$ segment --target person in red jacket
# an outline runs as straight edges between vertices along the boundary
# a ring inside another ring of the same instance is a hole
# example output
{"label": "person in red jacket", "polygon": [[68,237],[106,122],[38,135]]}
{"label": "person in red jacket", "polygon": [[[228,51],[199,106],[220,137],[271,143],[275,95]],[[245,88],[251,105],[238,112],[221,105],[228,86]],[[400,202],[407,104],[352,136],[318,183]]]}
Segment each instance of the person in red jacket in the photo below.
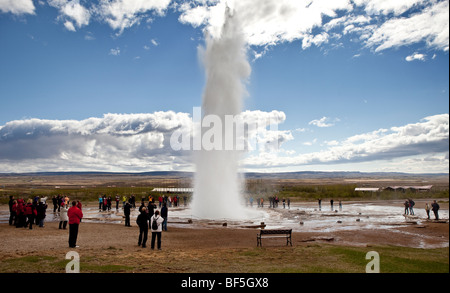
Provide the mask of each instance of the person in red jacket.
{"label": "person in red jacket", "polygon": [[26,217],[24,214],[24,203],[23,199],[18,199],[17,202],[16,211],[16,215],[17,219],[16,228],[25,227]]}
{"label": "person in red jacket", "polygon": [[10,205],[10,212],[9,225],[16,225],[17,221],[17,210],[18,204],[16,200],[15,201],[13,196],[12,198],[13,202]]}
{"label": "person in red jacket", "polygon": [[29,224],[29,229],[32,229],[32,226],[34,222],[35,217],[37,214],[36,210],[33,204],[31,199],[30,198],[27,202],[26,206],[24,208],[24,214],[26,218],[26,222],[24,227],[27,228]]}
{"label": "person in red jacket", "polygon": [[76,243],[78,234],[78,230],[80,222],[83,217],[82,211],[77,207],[77,203],[78,202],[74,201],[72,203],[72,207],[68,210],[69,226],[69,247],[73,248],[80,247],[76,245]]}

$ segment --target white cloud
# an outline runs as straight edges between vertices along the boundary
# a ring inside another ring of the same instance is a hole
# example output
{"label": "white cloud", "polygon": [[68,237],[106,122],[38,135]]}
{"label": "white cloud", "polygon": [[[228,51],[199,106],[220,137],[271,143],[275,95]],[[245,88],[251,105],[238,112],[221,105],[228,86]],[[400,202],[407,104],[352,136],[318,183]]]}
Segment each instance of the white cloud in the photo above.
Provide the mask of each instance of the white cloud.
{"label": "white cloud", "polygon": [[303,145],[308,146],[312,146],[312,145],[317,143],[317,138],[316,138],[311,141],[304,142]]}
{"label": "white cloud", "polygon": [[313,120],[308,123],[310,125],[312,125],[323,128],[324,127],[330,127],[335,125],[334,122],[338,122],[339,120],[340,119],[335,119],[333,120],[329,118],[324,116],[325,117],[321,117],[323,118]]}
{"label": "white cloud", "polygon": [[321,44],[326,43],[328,42],[329,36],[326,32],[323,32],[323,33],[315,35],[316,36],[308,35],[307,35],[303,38],[302,43],[302,48],[304,49],[308,48],[313,44],[316,46],[320,46]]}
{"label": "white cloud", "polygon": [[413,54],[406,57],[405,60],[409,62],[416,60],[425,61],[425,60],[426,55],[424,54],[418,53],[417,52],[413,53]]}
{"label": "white cloud", "polygon": [[[175,151],[170,146],[171,135],[178,130],[190,132],[193,124],[190,114],[168,111],[149,114],[107,114],[99,118],[91,118],[79,121],[71,120],[52,120],[30,119],[9,122],[0,127],[0,165],[3,172],[60,171],[85,171],[89,170],[112,171],[183,170],[192,170],[193,165],[189,152]],[[279,146],[288,141],[295,141],[290,131],[282,131],[268,127],[271,123],[277,125],[283,123],[287,116],[282,112],[245,111],[242,115],[243,121],[258,121],[258,129],[253,129],[249,136],[256,135],[260,148],[248,152],[241,165],[248,170],[268,170],[272,168],[295,168],[315,165],[330,166],[338,164],[359,164],[368,168],[375,161],[383,161],[386,168],[379,171],[424,172],[424,165],[431,172],[444,172],[448,167],[449,115],[445,114],[427,117],[418,122],[388,129],[381,129],[370,132],[352,136],[340,141],[336,140],[325,142],[326,149],[310,153],[297,154],[293,150],[269,147],[275,140]],[[317,143],[317,138],[309,143]]]}
{"label": "white cloud", "polygon": [[328,32],[329,31],[336,28],[340,27],[344,27],[344,34],[349,32],[351,31],[350,27],[355,27],[368,24],[372,21],[370,16],[362,15],[358,15],[348,14],[350,15],[345,15],[341,17],[333,19],[323,25],[324,30]]}
{"label": "white cloud", "polygon": [[[126,29],[140,23],[142,20],[151,21],[151,17],[155,15],[162,16],[171,3],[171,0],[100,0],[97,4],[84,0],[47,0],[48,4],[52,7],[58,9],[59,13],[57,19],[63,23],[66,29],[73,31],[89,24],[93,16],[97,21],[106,22],[112,29],[118,30],[118,36]],[[0,11],[6,13],[10,12],[14,14],[35,14],[35,8],[32,0],[0,0]],[[88,9],[87,3],[91,4]]]}
{"label": "white cloud", "polygon": [[[263,51],[254,49],[254,60],[261,58],[270,46],[285,42],[300,41],[303,49],[307,49],[312,45],[337,47],[341,46],[339,39],[343,36],[352,34],[357,37],[351,40],[361,42],[364,47],[372,49],[376,52],[423,42],[429,49],[449,51],[449,0],[443,0],[324,0],[320,1],[300,0],[295,1],[289,0],[230,0],[190,0],[179,2],[168,0],[99,0],[98,4],[82,0],[48,0],[49,5],[59,10],[58,20],[62,22],[67,29],[72,31],[88,25],[92,18],[96,21],[105,22],[120,35],[124,30],[142,22],[151,22],[155,16],[163,16],[170,7],[180,12],[179,21],[197,28],[202,27],[212,36],[219,36],[224,20],[224,11],[227,4],[241,20],[242,27],[247,43],[252,46],[263,47]],[[0,0],[0,11],[5,13],[22,14],[35,14],[35,8],[31,0]],[[90,3],[89,9],[85,6]]]}
{"label": "white cloud", "polygon": [[[169,111],[144,114],[107,114],[102,117],[94,117],[79,121],[75,120],[53,120],[31,119],[11,121],[0,127],[0,169],[4,172],[53,171],[78,171],[82,170],[117,171],[179,170],[192,170],[191,152],[173,150],[171,143],[171,139],[174,132],[179,131],[186,134],[193,130],[193,121],[189,114]],[[241,114],[243,120],[249,122],[258,121],[257,129],[249,129],[248,134],[250,140],[254,138],[257,142],[260,152],[269,152],[276,149],[276,145],[292,139],[290,132],[270,128],[271,124],[278,124],[284,122],[285,116],[283,112],[275,111],[270,112],[254,111],[247,111]]]}
{"label": "white cloud", "polygon": [[329,146],[334,146],[339,145],[339,142],[337,140],[334,140],[330,141],[325,141],[325,144]]}
{"label": "white cloud", "polygon": [[224,20],[223,14],[226,4],[236,11],[241,19],[243,30],[249,44],[258,46],[273,45],[286,41],[291,42],[302,38],[310,33],[312,28],[322,25],[322,16],[336,17],[336,10],[341,10],[352,9],[348,0],[321,1],[315,1],[261,0],[255,5],[254,1],[249,0],[229,1],[222,0],[217,2],[207,3],[203,6],[193,2],[180,8],[182,14],[179,19],[183,23],[192,24],[195,28],[206,24],[208,32],[212,35],[218,35]]}
{"label": "white cloud", "polygon": [[394,1],[390,0],[353,0],[354,3],[359,6],[364,6],[365,11],[370,15],[375,14],[387,14],[392,13],[395,15],[399,15],[407,11],[412,8],[425,3],[429,1],[423,0],[403,0],[399,1],[399,0]]}
{"label": "white cloud", "polygon": [[168,144],[170,135],[174,130],[189,122],[189,115],[184,113],[164,112],[156,112],[151,114],[107,114],[100,118],[90,118],[82,121],[68,120],[48,120],[34,119],[11,121],[0,127],[0,165],[4,171],[17,172],[29,170],[113,170],[150,170],[171,169],[175,163],[185,164],[187,159],[180,155],[176,156]]}
{"label": "white cloud", "polygon": [[425,162],[428,169],[433,172],[447,172],[449,165],[448,155],[449,145],[449,114],[442,114],[424,118],[420,122],[387,129],[381,129],[371,132],[353,136],[341,141],[328,142],[329,148],[320,151],[292,156],[280,156],[276,154],[251,155],[244,160],[244,165],[248,168],[261,168],[265,166],[278,167],[285,167],[318,165],[327,166],[341,164],[362,164],[371,163],[372,166],[377,165],[373,162],[384,162],[380,165],[390,164],[390,170],[394,170],[394,160],[396,171],[417,173],[424,172],[421,162]]}
{"label": "white cloud", "polygon": [[109,24],[112,29],[120,31],[117,33],[120,34],[126,29],[140,23],[142,19],[149,19],[151,11],[152,12],[158,15],[163,15],[165,10],[167,9],[171,1],[172,0],[100,0],[99,5],[94,8],[97,15],[104,21]]}
{"label": "white cloud", "polygon": [[75,33],[76,29],[74,26],[72,22],[68,21],[67,20],[64,24],[65,28],[70,31],[74,31]]}
{"label": "white cloud", "polygon": [[179,19],[182,23],[186,23],[190,24],[194,27],[198,27],[205,24],[209,18],[210,10],[210,8],[206,6],[201,6],[191,7],[185,3],[186,4],[180,7],[180,8],[183,12],[183,13],[179,18]]}
{"label": "white cloud", "polygon": [[[448,1],[402,0],[393,1],[389,0],[373,0],[305,1],[273,0],[259,0],[256,6],[253,0],[221,0],[217,1],[190,1],[178,6],[180,13],[179,21],[197,27],[203,26],[212,36],[219,35],[224,20],[223,13],[226,5],[232,8],[242,20],[242,28],[248,44],[256,46],[262,46],[275,45],[279,43],[301,40],[304,50],[312,45],[321,46],[329,44],[332,37],[338,40],[342,35],[351,34],[357,34],[366,47],[373,48],[377,52],[390,48],[425,42],[427,46],[434,49],[447,51],[449,40],[448,25],[449,27]],[[337,12],[346,12],[343,17]],[[255,53],[256,60],[261,56]]]}
{"label": "white cloud", "polygon": [[85,40],[91,41],[96,39],[93,33],[91,32],[87,32],[85,36]]}
{"label": "white cloud", "polygon": [[16,15],[27,14],[35,14],[35,7],[32,0],[0,0],[0,11],[4,13],[11,13]]}
{"label": "white cloud", "polygon": [[116,47],[118,48],[114,48],[110,49],[109,55],[118,56],[120,55],[120,48]]}
{"label": "white cloud", "polygon": [[249,151],[268,152],[279,152],[282,144],[293,139],[292,131],[286,130],[279,130],[277,126],[285,122],[286,116],[284,112],[277,111],[265,112],[257,110],[255,111],[243,111],[240,116],[243,121],[257,127],[248,130],[246,134],[248,138],[247,145]]}
{"label": "white cloud", "polygon": [[64,21],[64,25],[68,30],[72,31],[76,31],[75,25],[78,28],[89,25],[90,17],[91,19],[91,14],[89,10],[80,4],[80,0],[49,0],[48,2],[50,6],[57,8],[59,12],[58,20]]}
{"label": "white cloud", "polygon": [[372,35],[366,41],[367,46],[371,47],[375,47],[375,51],[381,51],[390,48],[394,48],[421,42],[425,42],[428,47],[440,50],[448,51],[449,47],[449,13],[449,1],[440,1],[429,6],[421,11],[414,14],[409,17],[401,17],[388,20],[374,30]]}
{"label": "white cloud", "polygon": [[[137,171],[160,170],[193,170],[193,165],[190,152],[173,150],[169,141],[174,131],[191,132],[193,124],[190,114],[169,111],[146,114],[107,114],[99,118],[91,118],[79,121],[73,120],[52,120],[32,119],[12,121],[0,127],[0,167],[3,172],[60,171]],[[296,143],[291,132],[269,128],[270,124],[280,125],[287,118],[283,112],[246,111],[242,115],[243,121],[258,121],[258,129],[251,130],[249,137],[256,135],[259,148],[255,150],[249,150],[241,165],[248,170],[274,170],[271,168],[296,168],[316,165],[325,167],[341,165],[358,164],[366,168],[377,165],[373,162],[383,162],[381,171],[424,172],[424,166],[431,172],[445,172],[448,168],[449,128],[449,114],[444,114],[427,117],[416,123],[355,135],[339,141],[335,140],[325,142],[326,149],[309,153],[297,153],[293,150],[274,147],[274,142],[280,146],[289,141]],[[317,143],[316,139],[309,144]]]}

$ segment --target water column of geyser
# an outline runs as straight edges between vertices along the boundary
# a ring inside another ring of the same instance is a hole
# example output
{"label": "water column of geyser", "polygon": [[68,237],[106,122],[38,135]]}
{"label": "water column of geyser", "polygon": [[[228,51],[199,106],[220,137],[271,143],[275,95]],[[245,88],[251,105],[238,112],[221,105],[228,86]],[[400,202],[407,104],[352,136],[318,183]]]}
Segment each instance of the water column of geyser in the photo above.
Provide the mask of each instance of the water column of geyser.
{"label": "water column of geyser", "polygon": [[[243,96],[246,92],[244,83],[249,76],[251,71],[247,58],[246,44],[239,23],[238,16],[227,7],[225,14],[225,19],[220,36],[212,36],[205,33],[206,49],[201,47],[206,76],[206,84],[203,95],[202,106],[202,122],[209,114],[219,117],[222,123],[222,147],[229,137],[225,137],[225,124],[224,116],[229,115],[237,115],[241,113]],[[194,181],[194,191],[192,205],[192,216],[204,219],[230,219],[245,218],[247,213],[242,201],[241,190],[241,181],[238,175],[240,153],[236,149],[230,150],[221,149],[205,150],[205,142],[209,143],[205,138],[202,142],[202,148],[194,154],[196,169]],[[204,127],[201,134],[205,134]],[[217,126],[211,124],[211,128]]]}

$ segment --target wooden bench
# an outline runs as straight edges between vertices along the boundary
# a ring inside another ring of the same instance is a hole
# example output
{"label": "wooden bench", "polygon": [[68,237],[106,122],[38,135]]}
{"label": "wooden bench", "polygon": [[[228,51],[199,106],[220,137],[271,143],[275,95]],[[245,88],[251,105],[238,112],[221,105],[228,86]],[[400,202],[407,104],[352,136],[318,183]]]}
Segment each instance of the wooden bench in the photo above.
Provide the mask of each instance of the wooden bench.
{"label": "wooden bench", "polygon": [[262,248],[262,238],[286,238],[286,245],[290,244],[292,246],[291,236],[292,234],[292,229],[276,229],[278,230],[272,229],[268,230],[262,229],[257,236],[257,246],[261,246]]}

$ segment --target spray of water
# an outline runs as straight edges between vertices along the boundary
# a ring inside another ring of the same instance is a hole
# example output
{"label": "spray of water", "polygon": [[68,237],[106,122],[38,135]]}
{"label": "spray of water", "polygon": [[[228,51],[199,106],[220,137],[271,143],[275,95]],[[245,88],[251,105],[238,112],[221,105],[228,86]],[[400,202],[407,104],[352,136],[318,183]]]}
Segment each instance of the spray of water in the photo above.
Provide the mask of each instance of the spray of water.
{"label": "spray of water", "polygon": [[[245,94],[245,81],[249,77],[251,69],[247,59],[246,44],[240,28],[238,16],[230,11],[227,6],[225,14],[225,19],[220,36],[211,36],[206,34],[206,47],[202,49],[203,60],[206,74],[206,85],[204,91],[202,104],[203,116],[214,115],[224,121],[225,115],[238,115],[242,110],[242,101]],[[238,175],[240,153],[236,150],[207,150],[203,149],[195,153],[196,169],[194,181],[194,192],[192,206],[192,212],[193,216],[205,219],[234,219],[245,218],[247,213],[242,202],[241,189],[241,181]],[[223,131],[221,141],[225,140],[225,131]]]}

